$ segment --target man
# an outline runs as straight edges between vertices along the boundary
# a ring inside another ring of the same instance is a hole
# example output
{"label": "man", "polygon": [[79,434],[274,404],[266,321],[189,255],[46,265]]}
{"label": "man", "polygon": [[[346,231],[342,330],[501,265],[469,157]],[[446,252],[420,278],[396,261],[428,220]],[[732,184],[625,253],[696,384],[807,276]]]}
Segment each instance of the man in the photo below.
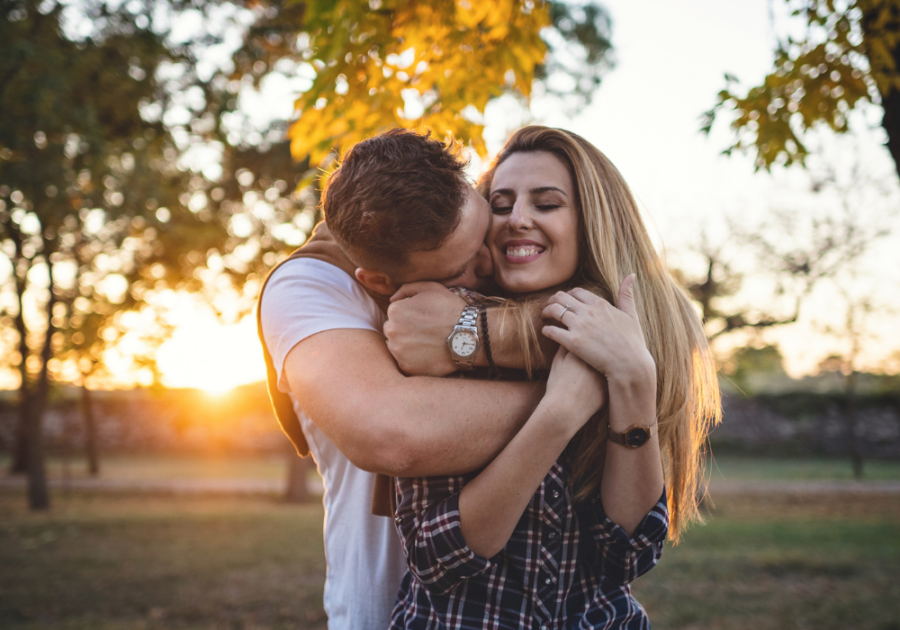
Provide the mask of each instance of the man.
{"label": "man", "polygon": [[[403,285],[431,279],[447,286],[478,288],[493,270],[484,240],[490,225],[490,208],[464,179],[462,162],[441,142],[409,131],[394,130],[356,145],[330,177],[322,197],[327,229],[321,227],[299,258],[293,258],[273,272],[260,299],[260,322],[279,391],[288,393],[307,442],[325,482],[325,542],[328,567],[324,602],[331,630],[386,628],[405,563],[392,520],[369,513],[376,473],[397,476],[447,475],[474,470],[487,464],[501,450],[531,413],[543,390],[532,384],[404,376],[388,351],[382,332],[390,297]],[[435,366],[434,374],[485,363],[485,352],[475,340],[476,355],[463,343],[456,358],[447,353],[443,366]],[[445,305],[456,313],[461,327],[474,336],[483,335],[462,300],[447,292]],[[516,351],[499,338],[491,340],[500,365]],[[415,309],[403,303],[406,323],[414,319]],[[405,296],[415,295],[416,285]]]}

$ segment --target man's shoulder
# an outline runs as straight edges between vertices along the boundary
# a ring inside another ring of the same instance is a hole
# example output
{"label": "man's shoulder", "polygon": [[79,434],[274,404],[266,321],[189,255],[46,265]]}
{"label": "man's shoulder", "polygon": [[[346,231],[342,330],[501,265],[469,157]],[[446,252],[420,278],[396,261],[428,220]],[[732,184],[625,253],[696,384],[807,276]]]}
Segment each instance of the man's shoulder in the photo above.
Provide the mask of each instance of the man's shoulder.
{"label": "man's shoulder", "polygon": [[264,287],[261,302],[267,310],[270,304],[276,304],[279,310],[290,304],[295,304],[299,301],[310,301],[333,300],[356,303],[367,307],[371,299],[357,280],[340,268],[330,263],[312,258],[295,258],[286,261],[274,269]]}
{"label": "man's shoulder", "polygon": [[285,262],[273,272],[264,289],[260,304],[261,325],[268,339],[269,333],[286,327],[290,329],[293,337],[302,330],[304,336],[331,328],[368,328],[378,331],[383,323],[379,309],[357,281],[338,267],[325,261],[309,258],[295,258]]}
{"label": "man's shoulder", "polygon": [[310,257],[293,257],[279,264],[271,273],[267,287],[274,284],[279,284],[285,281],[292,281],[313,284],[342,285],[349,287],[355,287],[359,285],[358,281],[339,267],[331,263]]}

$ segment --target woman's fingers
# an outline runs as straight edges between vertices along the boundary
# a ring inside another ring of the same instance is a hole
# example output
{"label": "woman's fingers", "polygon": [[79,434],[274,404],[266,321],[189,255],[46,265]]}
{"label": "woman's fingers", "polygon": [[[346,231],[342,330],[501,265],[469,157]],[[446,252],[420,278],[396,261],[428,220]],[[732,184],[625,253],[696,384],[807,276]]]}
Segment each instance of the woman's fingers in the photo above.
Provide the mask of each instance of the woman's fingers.
{"label": "woman's fingers", "polygon": [[568,295],[580,302],[586,304],[591,305],[606,301],[606,300],[587,290],[580,287],[576,287],[569,291]]}
{"label": "woman's fingers", "polygon": [[574,310],[573,306],[566,303],[554,301],[548,304],[542,311],[542,319],[553,319],[565,324],[564,319],[572,314]]}
{"label": "woman's fingers", "polygon": [[576,336],[570,331],[556,326],[548,325],[542,327],[542,333],[544,336],[560,345],[560,350],[570,351]]}

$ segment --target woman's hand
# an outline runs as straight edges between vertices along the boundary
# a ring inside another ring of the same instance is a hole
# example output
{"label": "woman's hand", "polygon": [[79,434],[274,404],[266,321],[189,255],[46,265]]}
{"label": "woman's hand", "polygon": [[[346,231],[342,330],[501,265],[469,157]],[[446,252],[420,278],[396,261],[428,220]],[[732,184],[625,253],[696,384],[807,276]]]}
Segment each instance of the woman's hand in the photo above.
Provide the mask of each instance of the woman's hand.
{"label": "woman's hand", "polygon": [[584,289],[576,288],[566,292],[558,292],[549,301],[542,314],[545,320],[554,320],[566,326],[546,325],[542,330],[543,334],[575,354],[606,377],[610,384],[617,383],[632,385],[639,383],[652,384],[655,392],[655,363],[647,348],[635,307],[634,294],[635,275],[631,274],[620,284],[619,292],[618,309],[606,300]]}
{"label": "woman's hand", "polygon": [[605,380],[601,374],[565,348],[561,346],[554,357],[547,385],[546,392],[541,404],[548,412],[548,416],[573,435],[606,401],[606,389]]}

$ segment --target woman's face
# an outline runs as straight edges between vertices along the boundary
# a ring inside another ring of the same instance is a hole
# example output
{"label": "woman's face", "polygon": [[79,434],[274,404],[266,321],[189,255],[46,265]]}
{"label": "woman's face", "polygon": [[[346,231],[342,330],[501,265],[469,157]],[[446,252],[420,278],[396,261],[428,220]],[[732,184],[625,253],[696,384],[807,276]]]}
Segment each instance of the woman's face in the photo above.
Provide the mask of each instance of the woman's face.
{"label": "woman's face", "polygon": [[579,262],[578,241],[578,228],[579,220],[572,179],[563,163],[553,154],[546,152],[515,153],[500,164],[495,171],[489,196],[493,217],[487,241],[491,252],[496,282],[505,290],[514,293],[527,293],[550,288],[563,283],[574,275]]}

